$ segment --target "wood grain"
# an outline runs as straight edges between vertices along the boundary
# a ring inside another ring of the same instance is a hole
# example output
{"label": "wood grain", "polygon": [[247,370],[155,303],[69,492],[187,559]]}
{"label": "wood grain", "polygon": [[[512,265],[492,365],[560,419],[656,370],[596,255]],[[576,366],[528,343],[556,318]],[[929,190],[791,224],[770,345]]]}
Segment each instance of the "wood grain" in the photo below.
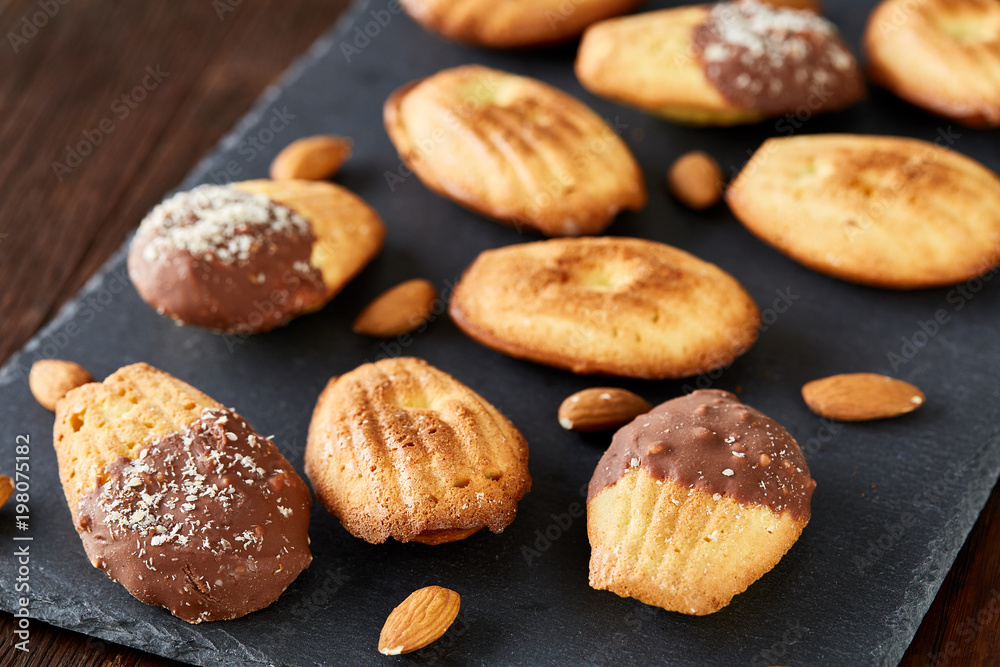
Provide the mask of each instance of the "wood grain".
{"label": "wood grain", "polygon": [[988,502],[926,615],[918,631],[900,664],[905,667],[960,667],[977,665],[1000,666],[1000,519],[1000,484],[994,489]]}
{"label": "wood grain", "polygon": [[[39,11],[37,0],[12,0],[0,5],[0,140],[0,285],[0,361],[6,360],[66,302],[122,243],[146,212],[177,184],[251,106],[254,101],[343,12],[348,0],[172,0],[168,2],[117,2],[113,0],[62,0],[57,13],[14,53],[7,33],[21,33],[24,19]],[[13,649],[13,617],[0,613],[0,665],[140,665],[144,666],[180,664],[33,621],[30,654]],[[85,132],[101,141],[70,173],[55,173],[53,162],[65,163],[66,147],[87,139]],[[155,84],[146,67],[168,73],[132,107],[120,98],[145,82]],[[104,119],[115,127],[110,133],[100,130]]]}
{"label": "wood grain", "polygon": [[[85,283],[166,191],[170,190],[247,110],[255,99],[342,12],[347,0],[324,2],[301,0],[186,0],[179,2],[113,2],[109,0],[71,0],[15,54],[5,39],[0,86],[0,278],[7,287],[0,296],[0,358],[7,359]],[[3,35],[19,30],[22,18],[38,10],[34,0],[15,0],[2,12]],[[53,163],[67,164],[67,145],[78,146],[87,132],[101,141],[70,173],[57,173]],[[154,83],[146,68],[169,74],[134,107],[120,98],[145,82]],[[115,126],[109,134],[101,131],[102,120]],[[217,7],[235,5],[220,18]]]}
{"label": "wood grain", "polygon": [[[112,0],[70,0],[15,53],[7,36],[0,46],[0,285],[0,361],[6,360],[77,291],[123,241],[150,207],[160,200],[232,126],[260,93],[342,12],[347,0],[312,1],[308,0],[174,0],[170,2],[116,2]],[[1000,491],[996,488],[902,662],[906,667],[1000,665]],[[0,613],[0,665],[159,666],[180,664],[33,621],[30,654],[13,649],[13,616]],[[66,145],[75,145],[99,129],[103,118],[115,126],[70,173],[56,174],[52,162],[65,162]],[[9,0],[0,6],[0,32],[6,36],[23,28],[22,19],[38,11],[37,0]],[[121,98],[158,67],[168,75],[122,116]]]}

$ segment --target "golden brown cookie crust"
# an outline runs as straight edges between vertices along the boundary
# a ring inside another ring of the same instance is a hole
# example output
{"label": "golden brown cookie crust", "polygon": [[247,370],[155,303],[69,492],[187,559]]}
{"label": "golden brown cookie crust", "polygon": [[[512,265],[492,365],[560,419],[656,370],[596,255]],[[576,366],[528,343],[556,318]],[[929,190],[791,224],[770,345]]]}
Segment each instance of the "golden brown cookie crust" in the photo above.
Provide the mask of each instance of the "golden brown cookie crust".
{"label": "golden brown cookie crust", "polygon": [[399,0],[407,13],[427,29],[456,41],[497,48],[530,47],[557,43],[576,37],[591,23],[629,11],[641,4],[642,0],[574,0],[571,4],[561,0],[508,0],[500,3],[489,0]]}
{"label": "golden brown cookie crust", "polygon": [[595,24],[584,33],[575,64],[576,74],[581,83],[592,93],[644,109],[656,110],[689,109],[708,118],[730,116],[737,122],[752,122],[760,119],[759,115],[746,112],[727,101],[705,76],[694,52],[691,36],[696,26],[704,22],[708,15],[709,5],[695,5],[611,19]]}
{"label": "golden brown cookie crust", "polygon": [[350,533],[372,543],[381,543],[391,537],[401,542],[418,541],[433,544],[461,539],[485,526],[498,534],[514,519],[519,499],[532,487],[527,465],[528,451],[525,439],[506,417],[471,389],[421,359],[396,358],[363,365],[345,375],[331,379],[318,400],[311,423],[305,456],[306,470],[317,496]]}
{"label": "golden brown cookie crust", "polygon": [[773,568],[798,539],[808,520],[793,519],[788,513],[777,514],[766,506],[741,504],[725,496],[716,499],[706,492],[681,486],[670,480],[657,479],[638,466],[587,503],[588,535],[591,543],[590,584],[595,589],[606,590],[672,611],[699,616],[713,613],[729,604],[732,598]]}
{"label": "golden brown cookie crust", "polygon": [[730,187],[726,199],[737,218],[755,235],[778,250],[811,269],[846,281],[892,289],[915,289],[952,285],[978,276],[1000,263],[1000,179],[981,164],[959,153],[928,142],[905,138],[852,135],[814,135],[790,138],[772,138],[764,143]]}
{"label": "golden brown cookie crust", "polygon": [[54,444],[58,461],[61,482],[75,525],[80,498],[100,485],[106,466],[120,456],[134,458],[134,451],[151,440],[180,430],[197,419],[204,408],[219,408],[223,406],[189,385],[166,373],[142,362],[121,368],[101,382],[92,382],[72,390],[57,403],[54,430]]}
{"label": "golden brown cookie crust", "polygon": [[869,59],[871,79],[900,97],[927,110],[974,127],[1000,127],[1000,5],[994,0],[927,0],[917,3],[900,0],[885,0],[872,12],[864,37],[864,47]]}
{"label": "golden brown cookie crust", "polygon": [[525,227],[553,237],[601,233],[621,210],[641,210],[647,199],[642,173],[628,147],[600,117],[579,100],[540,81],[476,65],[468,65],[440,72],[396,90],[386,102],[384,112],[386,129],[404,163],[411,168],[429,189],[487,217],[518,227]]}
{"label": "golden brown cookie crust", "polygon": [[730,363],[754,343],[759,327],[759,312],[751,297],[733,277],[717,267],[672,246],[639,239],[606,237],[556,240],[517,245],[482,253],[466,271],[452,296],[449,313],[457,325],[474,340],[506,354],[583,374],[602,374],[654,379],[689,377]]}

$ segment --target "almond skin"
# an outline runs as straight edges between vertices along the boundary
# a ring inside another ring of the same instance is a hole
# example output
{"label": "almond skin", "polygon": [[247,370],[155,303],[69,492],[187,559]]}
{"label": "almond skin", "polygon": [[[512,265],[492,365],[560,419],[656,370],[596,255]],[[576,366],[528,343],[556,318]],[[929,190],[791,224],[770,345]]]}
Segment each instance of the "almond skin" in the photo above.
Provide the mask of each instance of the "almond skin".
{"label": "almond skin", "polygon": [[317,135],[296,140],[289,144],[275,157],[270,166],[270,175],[273,180],[291,180],[295,179],[312,180],[322,180],[332,177],[351,155],[353,144],[348,138],[326,135]]}
{"label": "almond skin", "polygon": [[686,206],[696,210],[706,209],[718,203],[722,197],[723,177],[722,171],[715,159],[703,151],[694,151],[686,154],[677,159],[670,168],[667,178],[668,187],[673,196]]}
{"label": "almond skin", "polygon": [[431,314],[437,295],[434,285],[423,279],[414,279],[402,283],[381,294],[362,311],[353,324],[353,331],[360,334],[383,338],[395,336],[412,331],[425,323]]}
{"label": "almond skin", "polygon": [[652,408],[651,404],[641,397],[624,389],[599,387],[584,390],[567,397],[560,406],[558,414],[560,424],[563,428],[577,432],[601,432],[619,428]]}
{"label": "almond skin", "polygon": [[69,361],[53,359],[36,360],[29,373],[29,387],[37,402],[49,410],[54,411],[57,403],[66,393],[75,388],[94,381],[89,372],[77,363]]}
{"label": "almond skin", "polygon": [[904,381],[877,374],[866,373],[836,375],[807,383],[802,389],[802,395],[810,410],[825,418],[851,422],[875,420],[900,416],[913,411],[924,403],[925,395],[916,387]]}
{"label": "almond skin", "polygon": [[14,489],[13,479],[5,475],[0,475],[0,506],[6,503],[10,497]]}
{"label": "almond skin", "polygon": [[380,634],[378,647],[380,652],[386,655],[397,655],[412,652],[428,645],[443,635],[455,620],[460,608],[460,595],[455,591],[438,586],[430,586],[415,591],[390,613]]}

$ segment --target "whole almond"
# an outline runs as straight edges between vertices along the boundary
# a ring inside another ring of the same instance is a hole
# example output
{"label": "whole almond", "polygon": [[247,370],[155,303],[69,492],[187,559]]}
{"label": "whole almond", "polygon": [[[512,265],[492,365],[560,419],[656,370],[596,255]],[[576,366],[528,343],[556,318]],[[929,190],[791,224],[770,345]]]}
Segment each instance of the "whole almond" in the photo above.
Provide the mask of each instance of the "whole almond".
{"label": "whole almond", "polygon": [[362,311],[353,324],[353,331],[360,334],[383,338],[395,336],[412,331],[425,323],[430,316],[437,297],[436,289],[429,281],[421,279],[413,279],[400,284],[381,294]]}
{"label": "whole almond", "polygon": [[563,428],[577,432],[598,432],[619,428],[652,408],[651,404],[641,397],[624,389],[614,388],[591,388],[576,393],[565,399],[559,409],[558,415],[560,424]]}
{"label": "whole almond", "polygon": [[6,503],[10,497],[14,489],[13,479],[5,475],[0,475],[0,506]]}
{"label": "whole almond", "polygon": [[58,400],[71,390],[77,387],[94,381],[89,372],[77,363],[71,361],[52,359],[43,359],[35,362],[30,370],[28,379],[31,392],[40,405],[54,411]]}
{"label": "whole almond", "polygon": [[873,373],[856,373],[836,375],[812,381],[803,386],[802,395],[809,408],[820,416],[841,421],[865,421],[895,417],[911,412],[925,403],[925,396],[918,388],[904,381]]}
{"label": "whole almond", "polygon": [[322,180],[333,176],[350,156],[352,151],[352,142],[344,137],[325,135],[317,135],[296,140],[289,144],[275,157],[270,167],[270,175],[273,180],[290,180],[295,179]]}
{"label": "whole almond", "polygon": [[412,652],[428,645],[443,635],[455,620],[460,608],[460,595],[455,591],[438,586],[430,586],[415,591],[390,613],[380,634],[378,647],[380,652],[386,655],[397,655]]}
{"label": "whole almond", "polygon": [[722,171],[714,158],[702,151],[694,151],[683,155],[674,162],[668,173],[667,181],[669,190],[682,204],[696,210],[706,209],[717,203],[722,197],[723,177]]}

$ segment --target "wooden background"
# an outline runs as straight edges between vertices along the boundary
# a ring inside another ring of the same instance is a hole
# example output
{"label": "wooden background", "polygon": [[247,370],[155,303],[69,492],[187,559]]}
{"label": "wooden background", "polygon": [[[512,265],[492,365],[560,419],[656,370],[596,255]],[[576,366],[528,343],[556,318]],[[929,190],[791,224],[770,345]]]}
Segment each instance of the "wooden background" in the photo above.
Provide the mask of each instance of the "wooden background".
{"label": "wooden background", "polygon": [[[0,46],[0,286],[0,363],[6,360],[62,306],[122,243],[130,229],[194,166],[249,108],[257,96],[339,16],[348,0],[172,0],[168,2],[138,2],[131,0],[0,0],[0,27],[5,38]],[[1000,520],[1000,492],[996,489],[921,626],[902,664],[909,666],[1000,665]],[[0,665],[128,665],[161,666],[179,664],[33,621],[30,654],[14,651],[13,617],[0,613]],[[148,66],[169,74],[132,109],[115,101],[146,78]],[[87,131],[101,142],[68,173],[56,173],[53,162],[66,163],[66,145],[81,142]],[[115,123],[112,132],[100,131],[103,118]],[[35,16],[47,7],[52,17]],[[45,25],[27,27],[26,18]],[[373,647],[379,629],[373,628]]]}

